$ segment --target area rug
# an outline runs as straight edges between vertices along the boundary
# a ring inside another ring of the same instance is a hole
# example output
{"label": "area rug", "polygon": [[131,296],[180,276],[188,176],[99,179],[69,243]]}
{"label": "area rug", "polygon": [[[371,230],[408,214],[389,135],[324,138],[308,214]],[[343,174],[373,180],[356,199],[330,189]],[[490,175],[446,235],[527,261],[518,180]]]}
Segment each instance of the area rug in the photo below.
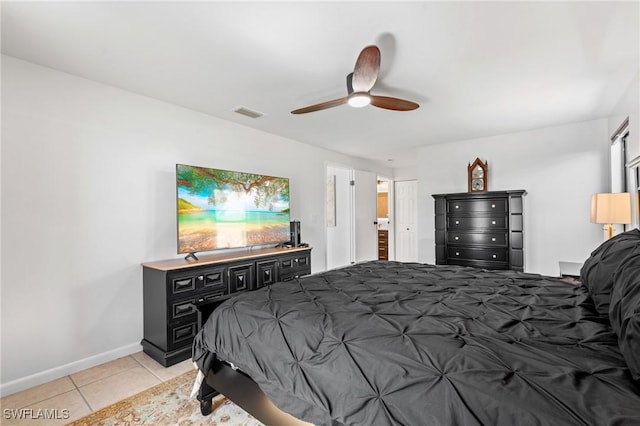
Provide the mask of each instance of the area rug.
{"label": "area rug", "polygon": [[199,400],[190,397],[195,375],[195,370],[160,384],[133,396],[92,413],[69,424],[69,426],[123,426],[146,425],[175,425],[184,426],[195,425],[238,426],[262,426],[262,424],[246,412],[221,395],[213,399],[213,413],[207,416],[201,416]]}

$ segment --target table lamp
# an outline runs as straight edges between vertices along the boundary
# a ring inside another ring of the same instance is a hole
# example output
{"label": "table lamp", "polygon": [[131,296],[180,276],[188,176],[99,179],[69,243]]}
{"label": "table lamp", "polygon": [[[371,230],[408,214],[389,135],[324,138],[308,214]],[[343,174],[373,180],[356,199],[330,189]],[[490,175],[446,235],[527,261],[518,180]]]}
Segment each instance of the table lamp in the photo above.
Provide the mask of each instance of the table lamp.
{"label": "table lamp", "polygon": [[604,224],[605,241],[613,237],[615,230],[614,224],[631,224],[631,193],[596,193],[592,197],[591,222],[600,224]]}

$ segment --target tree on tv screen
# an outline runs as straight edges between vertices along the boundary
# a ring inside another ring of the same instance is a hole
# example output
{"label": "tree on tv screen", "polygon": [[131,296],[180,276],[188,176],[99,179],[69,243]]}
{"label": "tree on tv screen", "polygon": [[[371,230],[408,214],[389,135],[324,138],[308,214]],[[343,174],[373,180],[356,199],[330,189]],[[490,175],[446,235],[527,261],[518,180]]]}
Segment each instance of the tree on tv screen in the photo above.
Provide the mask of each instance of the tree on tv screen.
{"label": "tree on tv screen", "polygon": [[231,189],[236,192],[243,192],[254,195],[254,202],[257,207],[269,207],[277,201],[289,202],[289,189],[288,180],[284,178],[230,171],[189,166],[177,165],[177,182],[179,186],[186,189],[193,194],[208,194],[208,203],[214,206],[218,203],[222,203],[226,200],[220,195],[220,191],[214,195],[215,190],[220,190]]}

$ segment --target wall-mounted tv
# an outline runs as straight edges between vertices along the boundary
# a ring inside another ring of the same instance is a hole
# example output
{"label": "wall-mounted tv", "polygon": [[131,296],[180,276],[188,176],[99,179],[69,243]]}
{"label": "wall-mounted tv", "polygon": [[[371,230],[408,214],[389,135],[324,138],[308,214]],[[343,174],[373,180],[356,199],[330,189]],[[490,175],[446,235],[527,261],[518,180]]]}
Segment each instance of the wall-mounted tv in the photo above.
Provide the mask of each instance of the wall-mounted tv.
{"label": "wall-mounted tv", "polygon": [[289,179],[285,178],[187,165],[176,164],[178,253],[192,253],[221,249],[273,244],[288,242],[290,237]]}

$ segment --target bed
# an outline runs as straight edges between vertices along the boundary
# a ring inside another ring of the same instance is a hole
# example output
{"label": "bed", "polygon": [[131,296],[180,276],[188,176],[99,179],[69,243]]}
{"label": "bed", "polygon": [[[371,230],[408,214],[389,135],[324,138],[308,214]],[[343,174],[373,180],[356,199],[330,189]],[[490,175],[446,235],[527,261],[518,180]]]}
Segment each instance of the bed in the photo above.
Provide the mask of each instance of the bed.
{"label": "bed", "polygon": [[[276,411],[293,422],[300,420],[321,425],[640,425],[640,230],[620,234],[597,248],[583,265],[580,285],[573,285],[556,278],[513,271],[493,271],[467,267],[381,261],[366,262],[305,277],[234,297],[216,308],[195,338],[193,359],[207,376],[203,388],[214,387],[267,424],[281,424],[285,417],[270,417],[261,411]],[[240,378],[260,395],[231,384],[229,376]]]}

